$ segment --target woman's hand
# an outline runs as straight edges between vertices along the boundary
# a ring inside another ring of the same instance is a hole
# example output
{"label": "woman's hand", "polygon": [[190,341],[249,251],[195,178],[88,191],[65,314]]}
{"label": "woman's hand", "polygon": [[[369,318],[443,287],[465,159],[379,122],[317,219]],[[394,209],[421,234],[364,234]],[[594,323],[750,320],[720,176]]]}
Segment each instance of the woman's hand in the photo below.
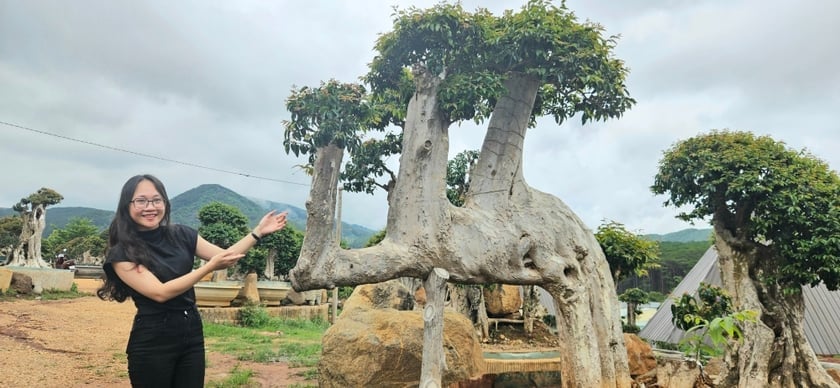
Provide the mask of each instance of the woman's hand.
{"label": "woman's hand", "polygon": [[[211,265],[213,270],[224,269],[234,265],[246,252],[256,244],[255,238],[248,234],[239,241],[226,249],[221,248],[207,241],[198,235],[196,250],[196,255],[203,260],[209,260],[208,265]],[[275,211],[271,211],[263,216],[259,223],[252,232],[258,239],[283,228],[286,224],[286,218],[287,212],[276,213]]]}
{"label": "woman's hand", "polygon": [[242,253],[238,253],[227,250],[225,250],[211,257],[207,265],[208,265],[215,270],[225,269],[234,265],[243,257],[246,256]]}
{"label": "woman's hand", "polygon": [[276,231],[281,230],[286,224],[287,218],[287,213],[286,211],[275,214],[273,209],[262,218],[257,226],[253,231],[257,236],[261,238]]}

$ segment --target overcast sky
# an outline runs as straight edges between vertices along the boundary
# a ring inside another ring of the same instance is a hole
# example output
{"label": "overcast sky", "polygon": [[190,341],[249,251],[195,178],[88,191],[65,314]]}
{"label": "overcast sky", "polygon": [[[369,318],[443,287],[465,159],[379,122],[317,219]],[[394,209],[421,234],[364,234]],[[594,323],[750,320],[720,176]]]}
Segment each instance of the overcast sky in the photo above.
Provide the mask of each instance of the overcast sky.
{"label": "overcast sky", "polygon": [[[0,158],[0,207],[8,207],[42,187],[50,187],[65,196],[60,206],[81,206],[114,210],[122,184],[132,175],[150,172],[163,180],[171,197],[205,183],[219,184],[244,195],[304,207],[311,179],[295,166],[306,162],[284,153],[282,120],[289,118],[284,102],[293,86],[315,86],[330,78],[353,83],[366,72],[376,37],[392,27],[392,5],[430,7],[435,1],[105,1],[0,1],[0,123]],[[566,4],[579,18],[602,23],[608,34],[621,36],[615,54],[629,66],[628,89],[638,103],[620,119],[581,126],[577,119],[559,126],[549,119],[529,131],[525,144],[524,173],[529,185],[562,198],[593,230],[604,220],[615,220],[640,233],[668,233],[693,226],[673,218],[677,210],[661,206],[665,198],[649,192],[661,153],[677,141],[714,129],[729,128],[769,135],[795,149],[806,148],[837,170],[840,166],[840,22],[840,2],[833,0],[782,1],[778,0],[634,0],[630,1],[570,0]],[[345,193],[342,220],[375,229],[384,227],[387,209],[384,192],[375,196]],[[473,125],[451,127],[451,154],[480,147],[484,130]],[[519,9],[524,1],[462,1],[468,11],[482,5],[497,14],[506,9]]]}

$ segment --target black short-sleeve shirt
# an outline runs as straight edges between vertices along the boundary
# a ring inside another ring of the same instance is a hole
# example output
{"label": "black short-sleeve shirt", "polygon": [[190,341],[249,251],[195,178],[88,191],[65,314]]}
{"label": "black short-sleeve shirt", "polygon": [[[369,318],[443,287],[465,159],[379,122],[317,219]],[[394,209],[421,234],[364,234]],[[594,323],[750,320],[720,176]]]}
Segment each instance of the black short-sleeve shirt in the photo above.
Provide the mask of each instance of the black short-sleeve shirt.
{"label": "black short-sleeve shirt", "polygon": [[[183,225],[170,225],[160,227],[150,231],[139,231],[140,238],[145,242],[154,263],[154,268],[150,271],[163,283],[184,275],[193,270],[193,266],[198,236],[197,230]],[[138,315],[152,314],[170,310],[176,310],[187,309],[195,306],[195,294],[193,288],[163,303],[157,302],[142,295],[129,287]],[[117,244],[110,249],[103,267],[109,276],[116,276],[112,264],[117,262],[130,261],[121,245]]]}

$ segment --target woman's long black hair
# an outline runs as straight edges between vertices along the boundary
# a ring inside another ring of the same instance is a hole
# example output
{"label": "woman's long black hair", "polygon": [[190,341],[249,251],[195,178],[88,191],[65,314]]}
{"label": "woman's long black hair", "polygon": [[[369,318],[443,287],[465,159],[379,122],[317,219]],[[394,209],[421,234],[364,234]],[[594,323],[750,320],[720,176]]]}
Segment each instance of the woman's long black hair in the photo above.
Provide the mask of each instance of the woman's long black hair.
{"label": "woman's long black hair", "polygon": [[[145,180],[150,181],[162,197],[164,201],[165,210],[160,225],[164,234],[168,239],[171,207],[168,196],[162,182],[154,176],[147,174],[132,176],[123,186],[115,215],[109,227],[108,233],[109,237],[108,246],[106,252],[106,257],[111,249],[119,245],[128,261],[153,269],[154,265],[151,260],[145,242],[139,238],[137,225],[130,215],[130,209],[135,191],[139,183]],[[112,263],[106,261],[104,265],[106,274],[103,286],[97,290],[97,295],[100,299],[124,302],[130,295],[130,290],[115,273],[112,268]]]}

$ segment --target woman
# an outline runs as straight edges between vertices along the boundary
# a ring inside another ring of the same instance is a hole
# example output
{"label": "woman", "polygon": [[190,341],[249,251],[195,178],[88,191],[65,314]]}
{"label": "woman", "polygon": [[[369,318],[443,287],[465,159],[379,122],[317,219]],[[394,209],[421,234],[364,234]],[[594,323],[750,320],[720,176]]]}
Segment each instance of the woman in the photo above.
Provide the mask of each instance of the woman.
{"label": "woman", "polygon": [[[130,380],[133,387],[202,387],[204,382],[205,362],[204,340],[201,320],[195,302],[194,284],[213,271],[227,268],[233,265],[264,236],[283,228],[286,223],[286,213],[268,212],[251,233],[226,250],[204,240],[195,229],[186,226],[170,224],[170,203],[163,184],[152,175],[138,175],[129,179],[123,186],[115,216],[109,228],[109,242],[106,260],[103,266],[106,275],[104,286],[96,292],[101,299],[123,302],[130,296],[137,309],[126,350]],[[193,270],[195,256],[208,261],[205,265]]]}

